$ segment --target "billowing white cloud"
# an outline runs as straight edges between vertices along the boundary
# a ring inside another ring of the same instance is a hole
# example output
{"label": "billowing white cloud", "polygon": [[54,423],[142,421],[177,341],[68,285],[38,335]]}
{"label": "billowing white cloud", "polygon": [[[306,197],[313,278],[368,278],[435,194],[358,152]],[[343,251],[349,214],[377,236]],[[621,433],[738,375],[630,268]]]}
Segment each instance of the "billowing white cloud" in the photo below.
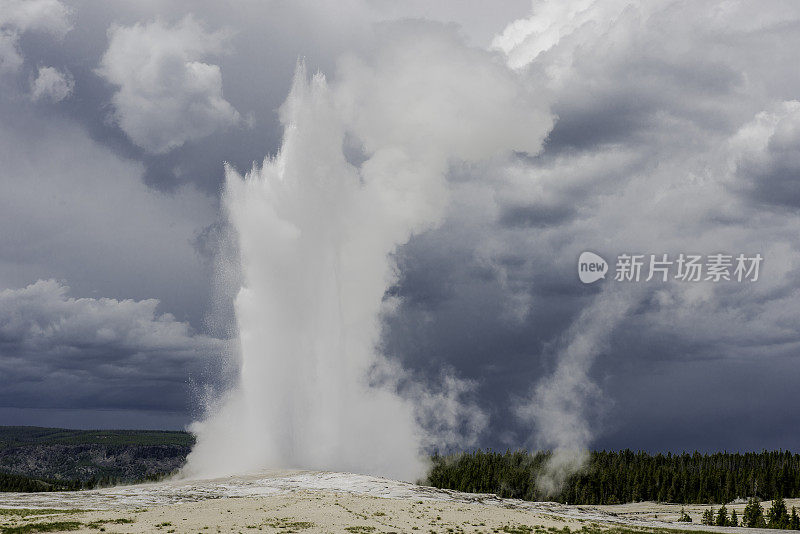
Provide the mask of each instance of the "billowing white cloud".
{"label": "billowing white cloud", "polygon": [[70,96],[74,87],[74,79],[68,72],[60,72],[57,68],[44,66],[39,68],[36,78],[32,81],[31,88],[31,99],[36,101],[44,99],[47,99],[53,102],[58,102]]}
{"label": "billowing white cloud", "polygon": [[62,37],[72,27],[69,18],[69,9],[59,0],[3,0],[0,4],[0,27],[13,27],[20,31],[44,31]]}
{"label": "billowing white cloud", "polygon": [[62,37],[70,30],[69,9],[58,0],[1,0],[0,5],[0,74],[16,72],[23,63],[24,59],[18,47],[18,41],[21,34],[27,31],[35,31],[48,33],[58,38]]}
{"label": "billowing white cloud", "polygon": [[118,89],[113,98],[116,119],[122,129],[134,143],[152,153],[165,153],[190,141],[202,138],[217,130],[238,124],[241,120],[240,113],[223,97],[222,76],[220,66],[201,61],[209,56],[222,53],[227,35],[225,31],[209,32],[190,15],[173,25],[169,25],[160,20],[128,26],[114,26],[109,30],[110,44],[102,59],[98,73]]}
{"label": "billowing white cloud", "polygon": [[157,298],[139,301],[102,298],[74,298],[66,296],[70,288],[54,280],[40,280],[22,289],[7,289],[0,291],[0,334],[5,342],[18,342],[22,352],[35,351],[43,347],[66,348],[75,346],[96,347],[111,345],[137,352],[191,349],[194,344],[188,340],[192,337],[188,324],[177,321],[171,314],[157,314],[156,309],[159,303]]}
{"label": "billowing white cloud", "polygon": [[568,2],[550,1],[539,2],[534,0],[530,17],[517,20],[507,26],[503,32],[494,38],[492,46],[503,51],[508,57],[509,65],[515,68],[524,66],[535,60],[539,55],[549,50],[581,29],[585,32],[592,31],[582,27],[589,24],[600,27],[596,31],[605,31],[608,25],[612,24],[621,11],[631,3],[627,0],[607,0],[600,2],[593,0],[580,0]]}

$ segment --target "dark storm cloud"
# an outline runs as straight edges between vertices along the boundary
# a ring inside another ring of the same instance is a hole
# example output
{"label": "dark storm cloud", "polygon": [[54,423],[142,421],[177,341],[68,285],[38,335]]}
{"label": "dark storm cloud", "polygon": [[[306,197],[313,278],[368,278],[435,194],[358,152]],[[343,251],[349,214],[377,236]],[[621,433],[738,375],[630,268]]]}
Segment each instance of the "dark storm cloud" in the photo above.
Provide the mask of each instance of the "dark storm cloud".
{"label": "dark storm cloud", "polygon": [[200,383],[210,380],[219,380],[219,364],[227,350],[223,341],[194,333],[187,323],[179,322],[169,314],[158,314],[158,300],[141,301],[85,298],[78,299],[68,296],[69,289],[58,282],[41,280],[23,289],[0,291],[0,378],[4,385],[0,394],[0,405],[8,407],[72,409],[131,409],[149,411],[186,411],[191,400],[190,381]]}
{"label": "dark storm cloud", "polygon": [[[531,436],[531,427],[516,418],[513,401],[533,385],[546,383],[577,314],[599,298],[595,287],[580,286],[573,271],[581,251],[594,250],[609,259],[621,253],[762,252],[768,259],[761,281],[750,286],[676,285],[647,285],[628,315],[610,327],[613,334],[589,371],[591,380],[602,388],[607,435],[596,425],[596,446],[655,448],[667,422],[685,421],[684,428],[670,427],[669,448],[753,447],[754,441],[736,414],[766,417],[770,446],[800,446],[787,426],[798,414],[760,409],[768,404],[792,406],[791,379],[776,381],[780,396],[765,392],[759,409],[743,406],[744,400],[725,391],[726,383],[744,384],[749,368],[761,365],[787,369],[797,359],[797,278],[798,252],[790,230],[798,220],[784,208],[795,207],[796,103],[782,102],[799,82],[773,63],[765,67],[763,57],[782,58],[800,33],[787,30],[800,16],[796,8],[779,1],[756,17],[743,6],[718,19],[711,11],[680,2],[666,2],[650,7],[630,5],[624,9],[598,3],[569,20],[568,9],[544,2],[536,34],[520,48],[545,49],[526,69],[533,80],[549,78],[557,120],[542,155],[521,158],[469,180],[460,175],[456,181],[451,222],[405,247],[399,295],[405,299],[401,313],[390,320],[386,344],[396,356],[425,369],[442,359],[478,384],[478,394],[492,417],[484,441],[497,445],[500,435],[519,445]],[[719,408],[722,397],[727,405],[713,418],[708,411],[692,413],[688,398]],[[764,372],[744,389],[755,396],[768,385]],[[448,287],[433,300],[418,296],[417,288]],[[549,20],[558,31],[551,47],[540,20]],[[705,373],[712,386],[705,391],[695,373]],[[768,216],[761,207],[766,202],[782,208]],[[673,389],[682,400],[668,398]]]}
{"label": "dark storm cloud", "polygon": [[567,206],[526,205],[528,206],[513,206],[506,208],[500,217],[500,224],[505,226],[542,227],[557,225],[564,222],[575,215],[575,211]]}
{"label": "dark storm cloud", "polygon": [[718,359],[702,361],[664,362],[643,367],[637,360],[630,360],[623,365],[610,369],[602,387],[614,392],[615,406],[605,422],[607,432],[595,443],[598,448],[616,449],[628,447],[633,440],[638,447],[651,451],[734,450],[741,451],[760,450],[765,447],[797,450],[800,446],[797,434],[791,431],[800,421],[798,412],[790,408],[800,402],[797,385],[800,375],[795,357],[773,358],[765,357],[756,351],[747,359],[728,361]]}

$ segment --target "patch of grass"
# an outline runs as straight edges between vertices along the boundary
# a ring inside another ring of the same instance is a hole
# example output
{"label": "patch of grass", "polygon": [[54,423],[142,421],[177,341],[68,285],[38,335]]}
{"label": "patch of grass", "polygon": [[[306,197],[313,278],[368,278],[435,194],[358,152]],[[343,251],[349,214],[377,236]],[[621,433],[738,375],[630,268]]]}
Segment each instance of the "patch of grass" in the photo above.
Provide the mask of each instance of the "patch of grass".
{"label": "patch of grass", "polygon": [[76,530],[80,529],[82,527],[82,523],[75,521],[59,521],[61,522],[38,523],[33,523],[25,525],[10,527],[2,527],[2,534],[24,534],[46,532],[58,532]]}
{"label": "patch of grass", "polygon": [[100,531],[105,531],[104,525],[111,524],[129,524],[134,522],[134,519],[122,518],[116,518],[118,519],[100,520],[94,521],[86,524],[87,527],[102,530]]}
{"label": "patch of grass", "polygon": [[370,533],[375,531],[375,527],[371,526],[350,526],[345,528],[346,531],[356,534],[363,534]]}
{"label": "patch of grass", "polygon": [[[605,527],[597,525],[583,525],[580,530],[573,531],[579,534],[697,534],[697,531],[694,531],[682,529],[662,528],[638,527]],[[553,529],[557,532],[562,532],[561,530]]]}
{"label": "patch of grass", "polygon": [[296,521],[290,518],[273,518],[263,523],[264,526],[282,530],[287,533],[310,528],[315,526],[314,522],[302,521]]}
{"label": "patch of grass", "polygon": [[75,509],[4,509],[0,508],[0,516],[18,516],[25,517],[35,515],[43,515],[69,513],[78,513],[85,512],[85,510]]}
{"label": "patch of grass", "polygon": [[513,526],[509,525],[504,525],[499,531],[509,534],[530,534],[534,532],[534,528],[526,525],[517,525]]}

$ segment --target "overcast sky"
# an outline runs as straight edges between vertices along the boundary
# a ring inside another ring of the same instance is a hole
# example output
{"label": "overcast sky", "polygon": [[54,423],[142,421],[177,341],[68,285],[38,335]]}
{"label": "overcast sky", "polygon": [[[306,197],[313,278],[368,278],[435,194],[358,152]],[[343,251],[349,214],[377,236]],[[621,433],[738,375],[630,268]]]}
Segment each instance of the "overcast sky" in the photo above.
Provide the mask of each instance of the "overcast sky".
{"label": "overcast sky", "polygon": [[[486,416],[473,444],[504,448],[537,445],[535,425],[557,394],[574,395],[591,447],[660,450],[800,449],[800,68],[800,7],[795,0],[741,1],[510,0],[503,2],[354,0],[331,2],[251,1],[230,6],[215,1],[157,2],[0,0],[0,423],[79,427],[182,428],[198,416],[203,396],[229,381],[232,324],[229,281],[215,275],[215,254],[225,245],[219,208],[225,161],[243,172],[280,148],[282,130],[277,110],[287,96],[298,59],[336,81],[344,57],[370,56],[378,38],[392,39],[391,27],[416,24],[453,37],[464,50],[482,49],[526,90],[518,96],[521,111],[533,103],[553,119],[541,149],[467,164],[454,159],[447,174],[450,204],[440,225],[416,235],[396,252],[398,311],[384,320],[382,348],[420,383],[435,384],[445,373],[470,385],[468,402]],[[614,282],[615,259],[623,254],[762,255],[757,281]],[[611,263],[607,279],[584,285],[577,277],[577,259],[582,251],[595,251]]]}

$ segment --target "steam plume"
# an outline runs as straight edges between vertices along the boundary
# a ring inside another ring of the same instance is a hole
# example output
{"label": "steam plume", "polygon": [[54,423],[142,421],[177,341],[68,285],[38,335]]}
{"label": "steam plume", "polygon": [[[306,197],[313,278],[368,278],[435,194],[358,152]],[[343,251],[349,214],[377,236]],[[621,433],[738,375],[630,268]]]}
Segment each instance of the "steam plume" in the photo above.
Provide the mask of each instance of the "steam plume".
{"label": "steam plume", "polygon": [[[243,285],[234,300],[241,356],[239,383],[204,420],[192,426],[198,440],[184,472],[190,475],[220,475],[276,467],[298,467],[368,472],[410,480],[423,474],[420,445],[432,441],[417,421],[437,398],[450,403],[460,390],[448,385],[446,395],[415,395],[427,404],[416,408],[412,399],[399,396],[390,379],[379,388],[367,382],[372,370],[390,368],[377,349],[386,289],[395,281],[395,269],[389,255],[410,236],[439,224],[447,204],[447,169],[452,161],[471,162],[516,149],[536,153],[553,120],[493,53],[465,47],[455,32],[435,24],[408,23],[383,28],[373,56],[343,58],[337,82],[331,86],[320,73],[309,78],[302,63],[298,68],[291,92],[280,113],[285,130],[281,151],[243,177],[229,167],[223,201],[228,220],[236,232]],[[363,156],[347,158],[343,146],[359,148]],[[465,423],[460,411],[451,407],[453,425]],[[469,417],[467,426],[481,427],[482,417]]]}
{"label": "steam plume", "polygon": [[582,311],[565,335],[563,349],[559,351],[556,367],[553,374],[535,386],[529,399],[518,407],[518,414],[523,420],[536,424],[535,445],[542,449],[550,449],[552,453],[537,480],[537,487],[547,495],[558,494],[568,476],[580,470],[588,459],[588,446],[592,438],[592,428],[587,418],[591,410],[590,403],[599,401],[602,394],[589,375],[592,363],[605,349],[614,329],[637,301],[639,292],[634,288],[617,284],[608,284],[602,293],[598,294],[593,303]]}

